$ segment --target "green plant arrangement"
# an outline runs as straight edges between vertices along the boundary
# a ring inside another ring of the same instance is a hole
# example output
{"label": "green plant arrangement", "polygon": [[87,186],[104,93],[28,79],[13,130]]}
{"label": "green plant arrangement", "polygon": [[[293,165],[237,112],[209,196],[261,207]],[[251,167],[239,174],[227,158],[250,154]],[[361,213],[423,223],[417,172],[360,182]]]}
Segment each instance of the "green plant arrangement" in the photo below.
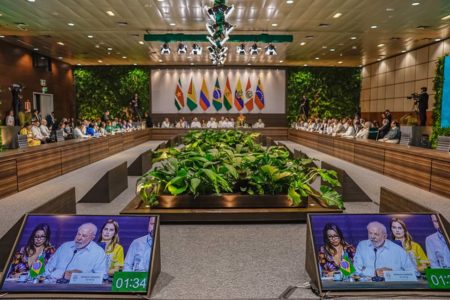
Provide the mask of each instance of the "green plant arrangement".
{"label": "green plant arrangement", "polygon": [[333,188],[322,186],[318,192],[309,186],[315,179],[319,177],[333,187],[340,186],[335,172],[331,170],[326,170],[313,166],[311,159],[293,159],[289,157],[289,153],[286,148],[277,146],[265,147],[255,141],[260,133],[249,133],[232,130],[208,130],[206,131],[189,131],[183,141],[185,147],[160,149],[154,153],[154,163],[160,163],[138,180],[136,191],[145,204],[151,207],[158,205],[158,197],[162,194],[179,195],[188,194],[196,198],[200,195],[231,193],[246,195],[287,195],[293,206],[301,206],[305,197],[310,196],[318,197],[329,206],[337,207],[343,209],[343,202],[341,197]]}
{"label": "green plant arrangement", "polygon": [[0,128],[0,152],[4,151],[3,150],[2,134],[2,128]]}
{"label": "green plant arrangement", "polygon": [[433,126],[432,130],[432,134],[430,140],[432,148],[436,148],[438,136],[450,136],[450,128],[442,128],[441,125],[442,96],[443,94],[444,72],[444,67],[445,55],[444,57],[439,58],[437,62],[436,75],[434,80],[434,84],[433,89],[435,92],[435,102],[434,107],[432,113]]}
{"label": "green plant arrangement", "polygon": [[303,67],[296,69],[292,69],[288,72],[287,87],[287,116],[289,124],[296,121],[299,116],[300,98],[304,95],[310,99],[310,115],[314,115],[323,118],[337,117],[338,118],[349,116],[353,117],[359,108],[360,86],[361,82],[360,75],[360,68],[337,68],[315,67]]}
{"label": "green plant arrangement", "polygon": [[104,110],[108,109],[113,117],[119,117],[123,118],[125,114],[122,110],[129,106],[129,102],[134,93],[137,92],[140,100],[139,106],[141,112],[147,111],[149,106],[149,72],[147,68],[129,67],[119,67],[117,66],[113,68],[105,67],[78,67],[74,69],[74,74],[76,85],[76,96],[77,114],[80,119],[94,119],[98,118],[103,114]]}

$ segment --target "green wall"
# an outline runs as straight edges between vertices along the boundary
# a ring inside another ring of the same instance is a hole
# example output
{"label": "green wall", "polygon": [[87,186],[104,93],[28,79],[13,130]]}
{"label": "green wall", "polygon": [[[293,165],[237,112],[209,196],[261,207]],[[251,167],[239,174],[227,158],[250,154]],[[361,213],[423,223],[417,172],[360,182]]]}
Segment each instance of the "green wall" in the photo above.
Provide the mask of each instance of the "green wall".
{"label": "green wall", "polygon": [[433,110],[432,115],[432,120],[433,124],[432,133],[430,140],[432,147],[436,148],[437,144],[437,140],[438,136],[450,136],[450,128],[442,128],[441,125],[442,98],[443,91],[444,75],[444,65],[445,55],[437,61],[436,75],[434,81],[435,101]]}
{"label": "green wall", "polygon": [[76,105],[77,117],[91,119],[97,118],[102,115],[104,110],[109,109],[112,116],[122,117],[125,114],[122,112],[124,107],[128,107],[130,101],[135,92],[137,92],[140,100],[139,106],[142,114],[149,109],[149,82],[149,69],[144,67],[113,66],[111,67],[78,67],[74,69],[74,73],[76,90]]}
{"label": "green wall", "polygon": [[355,113],[359,110],[360,84],[360,68],[313,67],[303,67],[305,68],[291,69],[288,71],[287,86],[287,114],[289,124],[298,118],[301,98],[305,94],[310,100],[310,116],[315,115],[322,118],[339,117],[354,117]]}

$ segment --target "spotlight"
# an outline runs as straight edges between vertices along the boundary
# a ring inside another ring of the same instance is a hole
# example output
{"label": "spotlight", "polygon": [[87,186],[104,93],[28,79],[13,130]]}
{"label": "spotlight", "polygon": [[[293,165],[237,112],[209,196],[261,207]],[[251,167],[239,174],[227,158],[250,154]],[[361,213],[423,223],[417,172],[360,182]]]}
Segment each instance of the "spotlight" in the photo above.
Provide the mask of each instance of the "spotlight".
{"label": "spotlight", "polygon": [[168,55],[172,52],[171,51],[167,43],[164,43],[161,48],[160,53],[163,55]]}
{"label": "spotlight", "polygon": [[252,45],[250,49],[250,54],[253,55],[258,55],[259,53],[259,49],[256,43]]}
{"label": "spotlight", "polygon": [[277,53],[275,48],[276,47],[272,45],[274,44],[269,44],[265,49],[265,54],[270,56],[275,55],[277,55]]}
{"label": "spotlight", "polygon": [[245,45],[244,44],[240,44],[242,45],[237,46],[236,51],[237,54],[242,55],[246,55]]}
{"label": "spotlight", "polygon": [[191,54],[194,55],[201,55],[202,53],[202,47],[201,47],[197,44],[193,44],[192,47]]}
{"label": "spotlight", "polygon": [[178,46],[177,52],[179,55],[186,54],[187,52],[187,46],[185,44],[181,43]]}

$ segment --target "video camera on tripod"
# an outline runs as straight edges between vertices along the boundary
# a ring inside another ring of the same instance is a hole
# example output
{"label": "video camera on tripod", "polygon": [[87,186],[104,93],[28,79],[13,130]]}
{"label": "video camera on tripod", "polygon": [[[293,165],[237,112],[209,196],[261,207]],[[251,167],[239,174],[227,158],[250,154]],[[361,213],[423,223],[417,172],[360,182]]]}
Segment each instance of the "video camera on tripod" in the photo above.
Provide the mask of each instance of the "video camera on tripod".
{"label": "video camera on tripod", "polygon": [[418,107],[417,106],[419,102],[419,93],[415,92],[411,93],[409,96],[405,97],[410,100],[414,100],[414,102],[412,106],[412,111],[418,111]]}

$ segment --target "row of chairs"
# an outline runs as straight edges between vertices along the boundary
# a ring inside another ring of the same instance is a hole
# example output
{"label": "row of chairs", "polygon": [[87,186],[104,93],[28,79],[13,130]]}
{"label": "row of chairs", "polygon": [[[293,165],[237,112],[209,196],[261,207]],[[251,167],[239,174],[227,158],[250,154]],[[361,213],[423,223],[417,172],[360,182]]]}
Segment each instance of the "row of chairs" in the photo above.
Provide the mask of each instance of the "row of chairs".
{"label": "row of chairs", "polygon": [[[27,136],[25,135],[20,135],[20,133],[17,137],[18,144],[18,148],[22,149],[28,147]],[[60,142],[65,140],[63,134],[63,130],[61,129],[62,130],[57,130],[52,133],[52,139],[57,142]]]}

